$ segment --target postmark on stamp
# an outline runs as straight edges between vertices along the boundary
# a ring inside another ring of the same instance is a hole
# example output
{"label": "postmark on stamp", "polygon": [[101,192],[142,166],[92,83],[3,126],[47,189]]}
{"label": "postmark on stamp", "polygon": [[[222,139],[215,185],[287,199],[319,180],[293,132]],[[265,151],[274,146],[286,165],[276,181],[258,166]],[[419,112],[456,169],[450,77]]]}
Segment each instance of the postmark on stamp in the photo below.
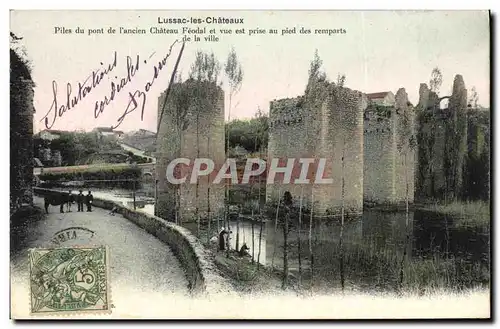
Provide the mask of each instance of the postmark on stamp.
{"label": "postmark on stamp", "polygon": [[108,255],[106,247],[78,247],[43,249],[31,249],[29,257],[30,261],[30,292],[31,304],[30,311],[32,315],[64,313],[99,312],[109,312],[110,308],[108,280]]}

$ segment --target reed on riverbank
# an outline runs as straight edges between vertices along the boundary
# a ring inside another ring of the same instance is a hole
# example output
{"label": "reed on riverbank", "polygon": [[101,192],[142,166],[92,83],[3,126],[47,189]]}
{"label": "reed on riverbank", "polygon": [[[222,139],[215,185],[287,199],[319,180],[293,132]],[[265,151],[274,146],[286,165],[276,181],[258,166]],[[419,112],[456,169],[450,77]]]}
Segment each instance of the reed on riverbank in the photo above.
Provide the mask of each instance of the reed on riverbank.
{"label": "reed on riverbank", "polygon": [[[430,257],[414,257],[409,261],[405,262],[403,267],[404,275],[402,291],[424,294],[438,289],[453,291],[463,291],[478,288],[488,288],[490,281],[490,275],[488,265],[457,258],[451,255],[434,255]],[[401,262],[404,247],[396,244],[388,248],[379,249],[373,244],[368,241],[347,242],[343,249],[343,258],[346,284],[358,290],[397,291],[399,275],[399,269],[397,265]],[[338,270],[340,262],[341,251],[337,243],[318,241],[314,247],[315,265],[315,274],[314,287],[340,287],[340,274]],[[305,282],[310,278],[304,278]]]}
{"label": "reed on riverbank", "polygon": [[454,225],[463,226],[486,226],[490,224],[491,217],[490,208],[490,203],[485,201],[471,201],[467,202],[454,202],[446,204],[432,203],[427,204],[420,207],[423,210],[430,211],[454,217],[456,220]]}

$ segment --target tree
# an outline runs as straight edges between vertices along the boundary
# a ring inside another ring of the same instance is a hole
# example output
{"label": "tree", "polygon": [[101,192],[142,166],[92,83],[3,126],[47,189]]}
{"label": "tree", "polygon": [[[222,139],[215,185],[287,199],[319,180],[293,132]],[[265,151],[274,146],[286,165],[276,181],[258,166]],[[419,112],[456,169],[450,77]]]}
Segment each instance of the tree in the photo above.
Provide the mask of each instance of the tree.
{"label": "tree", "polygon": [[342,87],[344,87],[346,79],[346,78],[345,74],[338,74],[337,79],[337,86]]}
{"label": "tree", "polygon": [[243,147],[247,152],[256,152],[267,148],[268,138],[268,116],[262,113],[259,113],[254,118],[247,120],[234,120],[226,124],[226,138],[227,152],[237,146]]}
{"label": "tree", "polygon": [[[197,51],[195,57],[194,63],[192,63],[189,74],[189,78],[194,80],[200,82],[204,81],[217,83],[219,78],[220,72],[220,64],[213,52],[209,54],[201,51]],[[178,79],[181,79],[181,76],[179,75]]]}
{"label": "tree", "polygon": [[468,105],[475,109],[478,107],[478,101],[479,99],[477,91],[474,85],[471,89],[471,94],[469,98]]}
{"label": "tree", "polygon": [[228,120],[230,120],[231,111],[232,107],[232,99],[235,94],[239,92],[242,83],[243,77],[243,70],[241,65],[238,60],[236,52],[234,48],[232,48],[228,56],[224,67],[224,71],[229,85],[229,99],[228,116]]}
{"label": "tree", "polygon": [[439,94],[439,91],[442,84],[442,75],[441,70],[437,67],[436,67],[432,70],[431,77],[429,83],[430,87],[431,88],[429,89],[437,94]]}
{"label": "tree", "polygon": [[314,194],[312,194],[311,197],[310,217],[309,220],[309,228],[308,241],[309,249],[310,267],[311,283],[310,285],[311,293],[313,292],[314,280],[314,258],[312,242],[313,223],[314,205]]}
{"label": "tree", "polygon": [[[229,96],[228,117],[228,121],[230,121],[232,105],[232,100],[234,95],[240,90],[243,78],[243,70],[241,65],[238,60],[236,52],[233,47],[228,55],[224,68],[224,70],[229,86]],[[228,230],[230,233],[229,224],[229,204],[228,200],[229,196],[229,192],[228,185],[226,185],[225,192],[225,214]],[[226,149],[226,153],[229,149],[229,137],[228,135]],[[229,256],[229,247],[226,255]],[[230,236],[228,232],[228,241]]]}
{"label": "tree", "polygon": [[[278,192],[278,196],[276,208],[274,228],[274,235],[276,238],[278,222],[279,218],[279,212],[281,201],[281,188],[279,188]],[[277,243],[274,243],[274,245],[271,263],[271,268],[274,268],[274,261],[276,253],[277,247]]]}
{"label": "tree", "polygon": [[320,57],[317,49],[316,48],[313,59],[310,64],[310,67],[308,73],[308,82],[306,88],[306,95],[308,94],[310,90],[316,83],[320,82],[327,81],[326,75],[325,72],[322,72],[321,69],[323,62]]}
{"label": "tree", "polygon": [[299,280],[298,285],[300,290],[302,283],[302,260],[301,255],[302,251],[301,240],[301,236],[302,216],[303,196],[303,186],[301,186],[300,202],[299,209],[299,219],[298,224],[297,241],[298,255],[299,275]]}
{"label": "tree", "polygon": [[10,180],[11,184],[10,193],[10,210],[12,215],[22,203],[32,203],[33,167],[33,91],[34,85],[31,74],[32,67],[24,49],[19,42],[21,39],[11,32],[10,35],[10,137],[11,143],[15,143],[15,147],[10,147]]}
{"label": "tree", "polygon": [[283,256],[283,274],[282,289],[286,289],[288,285],[288,274],[289,270],[288,265],[288,243],[289,225],[291,208],[293,201],[292,195],[289,191],[285,191],[283,198],[283,202],[285,210],[285,220],[283,228],[284,243]]}
{"label": "tree", "polygon": [[344,293],[345,286],[344,263],[344,252],[343,237],[345,221],[345,178],[344,174],[345,166],[345,138],[344,136],[343,147],[343,151],[341,161],[342,165],[341,180],[341,224],[339,242],[340,260],[339,265],[340,263],[340,276],[342,293]]}
{"label": "tree", "polygon": [[[211,87],[206,88],[205,83],[209,84],[214,83],[217,87],[217,82],[219,78],[220,70],[220,65],[213,52],[209,54],[201,51],[197,51],[194,63],[191,66],[189,74],[190,79],[195,81],[195,85],[193,89],[193,94],[191,99],[194,103],[196,111],[196,127],[197,159],[200,155],[200,111],[206,106],[211,107],[215,100],[216,94],[214,95],[210,94]],[[196,183],[195,200],[195,214],[197,225],[197,233],[200,237],[200,231],[201,221],[199,213],[199,178]]]}
{"label": "tree", "polygon": [[261,247],[262,238],[263,228],[263,216],[259,215],[259,221],[260,219],[259,226],[259,244],[258,248],[257,265],[257,270],[260,270],[260,265]]}

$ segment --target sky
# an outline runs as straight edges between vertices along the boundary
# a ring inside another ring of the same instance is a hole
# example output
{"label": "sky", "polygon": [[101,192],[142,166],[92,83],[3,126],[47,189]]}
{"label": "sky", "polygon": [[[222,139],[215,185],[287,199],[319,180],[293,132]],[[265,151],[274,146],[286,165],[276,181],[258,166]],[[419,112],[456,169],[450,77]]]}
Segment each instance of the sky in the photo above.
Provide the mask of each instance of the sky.
{"label": "sky", "polygon": [[[212,52],[223,65],[231,48],[235,49],[244,72],[241,89],[232,99],[231,119],[253,117],[258,108],[268,113],[270,100],[303,95],[306,85],[309,66],[316,48],[323,62],[323,69],[331,80],[335,81],[338,74],[346,74],[346,87],[368,93],[384,91],[396,92],[399,88],[405,88],[412,103],[418,103],[419,83],[428,83],[432,69],[439,66],[444,76],[440,95],[450,95],[455,74],[461,74],[468,89],[475,87],[479,97],[479,104],[488,108],[490,104],[490,52],[489,17],[487,11],[244,11],[11,11],[11,31],[23,38],[21,42],[33,66],[32,76],[35,83],[35,131],[46,129],[45,116],[50,129],[67,130],[91,130],[97,127],[117,126],[117,130],[129,131],[141,129],[156,131],[157,121],[158,97],[168,86],[181,43],[175,43],[165,65],[154,79],[154,67],[165,57],[174,41],[182,38],[182,27],[206,27],[206,34],[202,35],[199,42],[187,42],[178,68],[185,79],[197,50]],[[159,19],[181,17],[205,18],[210,17],[243,18],[244,24],[158,24]],[[134,66],[139,55],[139,68],[109,104],[95,114],[95,105],[111,95],[111,82],[116,83],[127,77],[127,55]],[[77,104],[59,115],[54,110],[54,99],[58,108],[67,103],[67,87],[70,83],[72,96],[78,95],[79,85],[92,86]],[[116,66],[93,87],[93,72],[103,72],[104,68],[113,63],[116,51]],[[150,27],[179,29],[179,34],[149,34]],[[148,34],[119,34],[120,27],[129,29],[144,28]],[[211,28],[215,29],[219,42],[203,41]],[[315,34],[315,29],[345,30],[345,33],[327,34]],[[262,30],[277,29],[279,34],[249,34],[249,30]],[[88,35],[88,30],[104,28],[104,33]],[[230,35],[220,33],[220,28],[231,28],[234,32]],[[126,110],[134,108],[134,99],[137,103],[137,109],[120,119]],[[285,28],[296,29],[296,34],[281,34]],[[312,30],[310,34],[299,34],[301,27]],[[83,34],[74,33],[77,27],[86,30]],[[117,34],[107,34],[109,28],[117,29]],[[226,91],[229,83],[222,77],[223,87]],[[228,99],[226,99],[226,120],[229,116]],[[236,34],[235,30],[245,28],[245,34]],[[146,84],[153,80],[151,87],[145,92]],[[141,118],[141,107],[144,100],[144,111]],[[72,29],[71,33],[60,33],[64,30]],[[139,97],[139,91],[144,93],[145,97]],[[58,90],[54,96],[54,84]]]}

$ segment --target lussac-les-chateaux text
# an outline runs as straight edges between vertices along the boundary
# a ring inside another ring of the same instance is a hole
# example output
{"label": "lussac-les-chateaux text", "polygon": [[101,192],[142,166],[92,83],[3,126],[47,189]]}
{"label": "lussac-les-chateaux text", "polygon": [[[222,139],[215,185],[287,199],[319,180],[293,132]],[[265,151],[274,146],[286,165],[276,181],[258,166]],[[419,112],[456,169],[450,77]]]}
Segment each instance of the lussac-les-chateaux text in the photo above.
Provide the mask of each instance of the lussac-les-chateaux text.
{"label": "lussac-les-chateaux text", "polygon": [[157,17],[157,24],[189,24],[187,23],[194,24],[244,24],[244,18],[234,17],[218,17],[207,17],[203,18],[199,17],[188,17],[190,18],[182,17],[178,17],[174,18],[170,17]]}

